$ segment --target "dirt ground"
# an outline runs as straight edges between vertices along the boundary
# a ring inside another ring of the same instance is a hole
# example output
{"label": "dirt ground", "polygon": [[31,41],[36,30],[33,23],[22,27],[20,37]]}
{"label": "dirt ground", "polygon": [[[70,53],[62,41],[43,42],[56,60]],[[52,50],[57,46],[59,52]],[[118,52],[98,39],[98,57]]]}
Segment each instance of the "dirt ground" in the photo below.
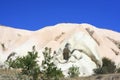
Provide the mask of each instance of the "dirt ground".
{"label": "dirt ground", "polygon": [[67,80],[120,80],[120,74],[116,73],[117,74],[107,74],[95,75],[87,77],[82,77],[72,78],[64,79]]}
{"label": "dirt ground", "polygon": [[[18,70],[12,70],[4,69],[0,69],[0,80],[31,80],[28,76],[22,75],[23,76],[19,75],[20,71]],[[120,80],[120,74],[116,73],[117,74],[109,74],[95,75],[87,77],[82,77],[70,78],[65,78],[60,80]]]}

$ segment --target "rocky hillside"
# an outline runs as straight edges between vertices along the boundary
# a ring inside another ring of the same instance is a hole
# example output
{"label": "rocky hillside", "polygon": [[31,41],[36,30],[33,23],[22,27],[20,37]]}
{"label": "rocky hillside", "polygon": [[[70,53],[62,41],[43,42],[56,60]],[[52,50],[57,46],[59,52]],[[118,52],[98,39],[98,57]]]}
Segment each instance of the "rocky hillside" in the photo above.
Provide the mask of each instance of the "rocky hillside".
{"label": "rocky hillside", "polygon": [[[105,57],[109,58],[117,64],[115,65],[119,65],[120,63],[120,33],[105,29],[101,29],[97,28],[96,27],[89,24],[77,24],[65,23],[61,23],[63,24],[58,24],[54,26],[48,26],[42,29],[35,31],[31,31],[16,29],[8,27],[2,26],[0,26],[0,64],[1,66],[4,65],[4,61],[7,60],[8,56],[12,53],[16,53],[14,58],[17,56],[22,56],[27,54],[27,51],[31,51],[33,45],[34,46],[35,44],[36,48],[36,49],[39,53],[39,63],[40,65],[43,59],[43,55],[42,51],[43,51],[45,47],[50,47],[52,50],[52,54],[54,63],[56,64],[58,68],[62,68],[61,69],[66,76],[67,76],[68,68],[74,65],[78,67],[79,67],[80,72],[80,76],[87,76],[93,74],[93,69],[97,67],[102,65],[102,58]],[[64,50],[66,47],[69,51],[68,54],[70,55],[68,59],[68,60],[63,59],[63,56]]]}

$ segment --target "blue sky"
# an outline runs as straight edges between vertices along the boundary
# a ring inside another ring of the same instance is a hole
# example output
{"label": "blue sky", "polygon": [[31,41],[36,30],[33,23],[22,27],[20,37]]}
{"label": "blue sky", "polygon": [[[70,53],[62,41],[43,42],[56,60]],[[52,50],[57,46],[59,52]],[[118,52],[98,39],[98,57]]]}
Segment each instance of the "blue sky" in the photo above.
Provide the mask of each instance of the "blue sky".
{"label": "blue sky", "polygon": [[87,23],[91,24],[100,28],[105,28],[120,32],[120,0],[0,0],[0,24],[17,28],[25,29],[30,30],[37,30],[43,27],[57,24],[58,23]]}

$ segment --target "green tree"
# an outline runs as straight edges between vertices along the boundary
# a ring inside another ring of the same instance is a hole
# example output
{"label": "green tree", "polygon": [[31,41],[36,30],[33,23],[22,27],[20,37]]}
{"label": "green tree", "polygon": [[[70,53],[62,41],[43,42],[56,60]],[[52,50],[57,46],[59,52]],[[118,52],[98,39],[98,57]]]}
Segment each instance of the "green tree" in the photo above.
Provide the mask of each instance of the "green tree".
{"label": "green tree", "polygon": [[63,77],[62,71],[56,67],[56,66],[52,61],[53,56],[52,58],[50,54],[51,54],[51,48],[47,48],[46,46],[44,53],[43,51],[44,58],[44,62],[43,60],[42,65],[43,71],[42,69],[43,77],[44,79],[49,80],[53,80],[51,79],[55,80],[59,80],[62,76]]}
{"label": "green tree", "polygon": [[39,65],[36,63],[39,61],[35,60],[38,58],[38,53],[35,49],[35,46],[33,46],[33,49],[30,53],[29,51],[27,55],[22,57],[18,57],[14,60],[11,59],[11,58],[7,60],[7,61],[9,65],[9,67],[15,68],[19,69],[18,68],[22,69],[22,74],[29,75],[27,76],[32,76],[33,80],[37,80],[38,78],[38,76],[40,72]]}

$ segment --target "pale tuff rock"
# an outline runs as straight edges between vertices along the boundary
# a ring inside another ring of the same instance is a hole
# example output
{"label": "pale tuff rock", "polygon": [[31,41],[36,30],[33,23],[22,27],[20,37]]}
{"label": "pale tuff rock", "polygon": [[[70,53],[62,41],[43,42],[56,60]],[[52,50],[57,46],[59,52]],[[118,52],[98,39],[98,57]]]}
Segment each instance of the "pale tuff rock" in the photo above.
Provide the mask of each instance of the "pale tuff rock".
{"label": "pale tuff rock", "polygon": [[[80,72],[81,72],[80,76],[89,75],[93,74],[93,69],[97,67],[97,66],[101,66],[102,64],[101,58],[99,56],[99,52],[97,50],[98,45],[96,43],[91,37],[87,35],[83,32],[78,32],[74,34],[73,34],[70,38],[66,40],[67,41],[63,43],[68,43],[70,44],[71,52],[74,50],[76,50],[72,53],[71,54],[71,55],[68,61],[63,63],[63,59],[60,59],[64,56],[62,56],[63,51],[62,51],[64,47],[65,44],[59,48],[62,49],[61,52],[58,53],[61,55],[61,58],[59,56],[57,60],[58,60],[58,63],[55,64],[65,72],[64,69],[63,65],[64,66],[68,66],[66,68],[66,70],[70,69],[68,68],[73,66],[71,65],[75,65],[80,67]],[[81,63],[83,63],[84,60],[84,64],[87,64],[85,65],[82,64],[82,66]],[[83,68],[83,66],[86,71],[82,70]],[[66,65],[70,64],[69,65],[69,66]],[[87,66],[88,64],[89,66],[89,67]],[[66,72],[67,74],[67,71]]]}
{"label": "pale tuff rock", "polygon": [[[42,53],[45,47],[50,47],[52,50],[52,54],[54,63],[56,64],[58,68],[62,68],[61,69],[65,75],[66,76],[68,76],[67,71],[68,73],[68,69],[74,65],[78,67],[79,67],[80,72],[80,76],[86,76],[94,74],[92,70],[102,65],[102,58],[105,57],[109,58],[114,61],[115,61],[116,65],[120,64],[120,47],[119,49],[120,43],[119,45],[120,39],[120,33],[104,29],[100,29],[93,26],[89,24],[84,23],[82,24],[62,23],[63,24],[58,24],[54,26],[49,26],[36,31],[31,31],[16,29],[13,28],[0,26],[0,64],[3,65],[5,60],[7,60],[7,59],[10,54],[14,52],[17,53],[12,57],[14,58],[18,56],[23,56],[27,54],[27,52],[32,50],[32,46],[36,45],[36,49],[39,53],[39,57],[38,60],[40,65],[42,62],[43,59],[44,61],[43,53]],[[64,60],[63,58],[63,54],[64,50],[66,44],[69,44],[68,49],[70,50],[68,60]]]}

